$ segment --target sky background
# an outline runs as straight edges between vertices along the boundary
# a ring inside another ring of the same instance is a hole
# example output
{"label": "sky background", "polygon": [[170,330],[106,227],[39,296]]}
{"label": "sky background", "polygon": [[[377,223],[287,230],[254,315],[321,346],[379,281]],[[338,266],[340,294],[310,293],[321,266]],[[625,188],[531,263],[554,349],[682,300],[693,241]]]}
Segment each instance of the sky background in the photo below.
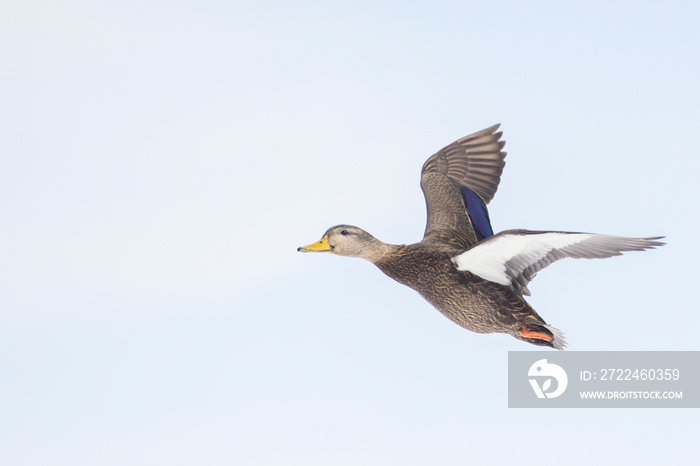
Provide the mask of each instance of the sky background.
{"label": "sky background", "polygon": [[519,410],[507,408],[507,354],[519,350],[549,352],[503,335],[477,335],[452,324],[413,291],[396,284],[369,263],[356,259],[296,253],[296,247],[317,241],[328,227],[341,223],[357,224],[388,243],[419,242],[426,219],[418,173],[426,158],[451,141],[501,122],[508,154],[500,188],[489,207],[494,231],[515,228],[570,230],[636,236],[666,235],[667,247],[600,261],[562,261],[538,274],[529,302],[550,323],[566,333],[571,350],[699,350],[696,280],[700,156],[695,136],[700,126],[700,7],[697,2],[591,1],[579,6],[569,2],[279,2],[5,1],[0,8],[0,367],[0,462],[4,465],[382,465],[543,464],[681,463],[697,453],[697,409]]}

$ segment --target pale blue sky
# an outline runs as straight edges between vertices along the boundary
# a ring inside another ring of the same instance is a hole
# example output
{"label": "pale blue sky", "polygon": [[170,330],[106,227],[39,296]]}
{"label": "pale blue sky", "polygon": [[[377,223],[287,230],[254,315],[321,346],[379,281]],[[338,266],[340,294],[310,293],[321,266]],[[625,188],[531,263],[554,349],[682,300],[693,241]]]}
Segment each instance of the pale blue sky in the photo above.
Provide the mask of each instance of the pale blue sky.
{"label": "pale blue sky", "polygon": [[389,243],[420,241],[426,220],[418,172],[427,157],[455,139],[500,122],[509,154],[500,189],[489,207],[494,230],[517,228],[572,230],[635,236],[667,235],[667,247],[600,261],[563,261],[543,271],[531,285],[533,308],[567,335],[571,350],[698,350],[698,311],[695,276],[699,158],[695,136],[700,126],[700,9],[696,2],[473,2],[166,2],[10,2],[0,7],[0,192],[4,200],[0,241],[0,463],[10,465],[186,465],[203,464],[306,465],[543,464],[679,463],[695,453],[697,410],[508,410],[506,368],[508,350],[541,350],[504,335],[477,335],[452,324],[412,291],[395,283],[361,260],[297,253],[295,247],[318,240],[329,225],[354,223]]}

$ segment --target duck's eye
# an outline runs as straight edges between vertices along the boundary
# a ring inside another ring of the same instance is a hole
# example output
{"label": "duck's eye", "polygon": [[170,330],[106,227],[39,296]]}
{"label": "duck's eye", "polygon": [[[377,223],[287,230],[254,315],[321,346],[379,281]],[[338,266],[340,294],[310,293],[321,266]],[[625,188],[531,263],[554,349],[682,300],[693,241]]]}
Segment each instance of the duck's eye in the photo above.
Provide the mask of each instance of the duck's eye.
{"label": "duck's eye", "polygon": [[348,231],[346,230],[341,230],[340,234],[344,236],[347,236],[348,235]]}

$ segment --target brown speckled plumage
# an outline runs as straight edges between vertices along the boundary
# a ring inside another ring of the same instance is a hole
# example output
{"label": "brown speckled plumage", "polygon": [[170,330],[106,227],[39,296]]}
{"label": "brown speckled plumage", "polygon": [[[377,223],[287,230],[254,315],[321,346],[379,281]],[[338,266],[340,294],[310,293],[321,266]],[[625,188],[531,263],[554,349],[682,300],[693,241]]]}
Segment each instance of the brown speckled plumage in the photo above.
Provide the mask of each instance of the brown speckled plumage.
{"label": "brown speckled plumage", "polygon": [[545,323],[523,298],[520,294],[507,287],[483,279],[469,272],[463,272],[456,269],[451,261],[452,249],[421,243],[399,246],[390,254],[375,262],[379,269],[394,280],[415,290],[444,315],[455,323],[469,330],[479,333],[501,332],[510,334],[519,339],[540,345],[552,346],[546,341],[522,337],[519,333],[522,329],[521,322],[526,322],[539,328]]}
{"label": "brown speckled plumage", "polygon": [[330,228],[319,242],[298,249],[307,252],[331,252],[338,255],[363,258],[371,262],[392,279],[415,290],[449,319],[466,329],[479,333],[506,333],[529,343],[561,349],[567,345],[562,333],[545,322],[524,299],[523,294],[528,294],[527,285],[539,270],[562,258],[599,258],[619,255],[622,251],[643,250],[661,245],[658,238],[631,238],[583,233],[512,230],[492,235],[485,205],[492,199],[498,187],[506,153],[501,151],[504,145],[497,125],[456,141],[433,155],[425,162],[421,175],[421,187],[425,195],[427,210],[427,224],[422,242],[408,245],[391,245],[382,242],[360,228],[349,225],[340,225]]}

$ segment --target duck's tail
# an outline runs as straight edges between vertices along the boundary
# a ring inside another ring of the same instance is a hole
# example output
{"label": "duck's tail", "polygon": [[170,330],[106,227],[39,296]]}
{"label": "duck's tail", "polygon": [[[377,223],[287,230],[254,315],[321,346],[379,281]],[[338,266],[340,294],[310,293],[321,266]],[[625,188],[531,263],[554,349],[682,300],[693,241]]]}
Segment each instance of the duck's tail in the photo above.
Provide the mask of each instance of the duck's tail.
{"label": "duck's tail", "polygon": [[556,328],[546,324],[543,326],[548,329],[552,333],[553,337],[552,343],[552,347],[558,350],[563,350],[568,344],[565,337],[564,333],[560,330]]}

